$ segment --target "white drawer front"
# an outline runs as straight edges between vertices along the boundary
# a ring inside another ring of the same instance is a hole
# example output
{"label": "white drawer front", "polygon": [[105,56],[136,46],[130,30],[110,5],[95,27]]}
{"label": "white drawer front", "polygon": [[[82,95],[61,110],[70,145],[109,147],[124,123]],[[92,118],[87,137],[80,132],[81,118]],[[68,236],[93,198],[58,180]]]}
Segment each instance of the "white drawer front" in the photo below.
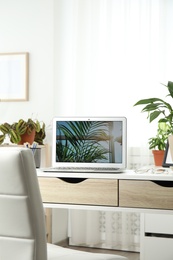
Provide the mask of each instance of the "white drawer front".
{"label": "white drawer front", "polygon": [[173,258],[173,239],[165,238],[147,237],[145,237],[144,242],[144,246],[141,257],[142,260],[172,260]]}
{"label": "white drawer front", "polygon": [[168,234],[173,234],[173,215],[155,214],[145,214],[145,219],[144,230],[145,234],[147,232],[155,233]]}

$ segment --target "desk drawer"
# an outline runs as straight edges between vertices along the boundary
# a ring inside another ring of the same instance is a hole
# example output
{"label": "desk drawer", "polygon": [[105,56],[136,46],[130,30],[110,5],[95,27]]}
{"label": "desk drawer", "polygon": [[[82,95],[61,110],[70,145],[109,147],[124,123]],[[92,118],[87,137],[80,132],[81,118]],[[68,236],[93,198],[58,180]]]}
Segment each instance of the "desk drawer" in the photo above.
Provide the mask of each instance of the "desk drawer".
{"label": "desk drawer", "polygon": [[172,240],[173,238],[173,216],[171,213],[170,215],[166,214],[145,214],[144,221],[144,233],[162,234],[167,234],[172,235]]}
{"label": "desk drawer", "polygon": [[173,259],[173,249],[172,251],[173,245],[173,240],[172,238],[168,239],[170,238],[150,237],[148,237],[144,239],[143,245],[143,249],[140,255],[140,259],[145,260],[169,260]]}
{"label": "desk drawer", "polygon": [[64,179],[56,178],[50,178],[38,177],[43,202],[52,203],[78,204],[91,205],[95,205],[118,206],[118,180],[100,179],[78,179],[72,178],[74,179],[62,178]]}
{"label": "desk drawer", "polygon": [[173,209],[173,186],[172,188],[173,184],[171,181],[156,181],[158,182],[139,180],[141,181],[135,180],[120,180],[119,183],[119,206],[124,207],[150,208],[157,209]]}
{"label": "desk drawer", "polygon": [[143,220],[145,220],[140,223],[145,226],[141,226],[141,240],[140,259],[143,260],[162,260],[173,259],[173,224],[172,226],[173,221],[173,217],[172,215],[164,214],[158,214],[146,213],[148,214],[143,214]]}

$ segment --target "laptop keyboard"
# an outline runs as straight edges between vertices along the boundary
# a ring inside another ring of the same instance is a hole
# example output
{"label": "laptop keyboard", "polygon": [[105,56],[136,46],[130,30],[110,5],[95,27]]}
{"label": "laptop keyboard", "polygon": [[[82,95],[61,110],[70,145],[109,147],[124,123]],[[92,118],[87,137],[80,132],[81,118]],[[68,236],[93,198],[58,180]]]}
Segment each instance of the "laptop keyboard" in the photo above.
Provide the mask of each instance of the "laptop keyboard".
{"label": "laptop keyboard", "polygon": [[118,168],[108,168],[104,167],[104,168],[82,167],[62,167],[54,168],[50,167],[52,168],[43,169],[44,172],[116,172],[121,169]]}

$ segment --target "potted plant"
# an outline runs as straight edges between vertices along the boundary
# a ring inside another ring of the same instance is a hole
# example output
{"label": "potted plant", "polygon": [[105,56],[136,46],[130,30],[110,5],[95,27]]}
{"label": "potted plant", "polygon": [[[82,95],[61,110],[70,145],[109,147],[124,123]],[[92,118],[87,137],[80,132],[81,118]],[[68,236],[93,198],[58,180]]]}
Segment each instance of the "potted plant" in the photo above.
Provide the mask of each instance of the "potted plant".
{"label": "potted plant", "polygon": [[[168,137],[171,134],[173,134],[173,109],[170,103],[169,103],[162,99],[158,98],[150,98],[146,99],[142,99],[137,102],[134,106],[140,105],[144,105],[144,107],[141,112],[147,112],[149,121],[150,123],[155,120],[158,119],[158,127],[156,136],[149,139],[149,149],[154,149],[159,151],[163,150],[164,151],[165,150]],[[167,87],[168,92],[167,97],[169,96],[173,99],[173,82],[169,81],[168,80],[168,84],[163,86]]]}
{"label": "potted plant", "polygon": [[167,141],[169,133],[169,126],[164,123],[160,122],[162,123],[158,123],[158,127],[156,136],[151,138],[149,138],[149,149],[165,150],[166,149]]}
{"label": "potted plant", "polygon": [[0,143],[1,145],[4,141],[6,136],[8,135],[10,139],[11,142],[17,144],[22,144],[26,142],[30,143],[31,145],[34,141],[37,142],[39,143],[37,144],[43,144],[43,140],[45,137],[45,124],[43,121],[42,125],[38,120],[34,120],[30,118],[26,121],[22,119],[21,119],[17,122],[12,123],[14,124],[5,123],[0,125],[0,130],[2,134],[0,136]]}
{"label": "potted plant", "polygon": [[163,161],[164,157],[165,151],[167,144],[168,137],[170,133],[170,127],[167,123],[163,122],[159,122],[158,125],[157,133],[155,137],[149,138],[149,149],[152,149],[152,152],[154,157],[154,161],[156,166],[162,166]]}

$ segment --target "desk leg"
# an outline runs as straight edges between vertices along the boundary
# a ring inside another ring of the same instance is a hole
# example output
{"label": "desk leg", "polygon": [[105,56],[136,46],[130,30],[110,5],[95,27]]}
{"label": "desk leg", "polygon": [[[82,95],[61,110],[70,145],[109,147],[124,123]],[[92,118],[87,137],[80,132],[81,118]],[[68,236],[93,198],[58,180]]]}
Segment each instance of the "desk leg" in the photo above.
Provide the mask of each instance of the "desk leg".
{"label": "desk leg", "polygon": [[52,210],[51,208],[47,208],[45,209],[46,221],[46,227],[47,237],[47,241],[48,243],[52,243]]}

